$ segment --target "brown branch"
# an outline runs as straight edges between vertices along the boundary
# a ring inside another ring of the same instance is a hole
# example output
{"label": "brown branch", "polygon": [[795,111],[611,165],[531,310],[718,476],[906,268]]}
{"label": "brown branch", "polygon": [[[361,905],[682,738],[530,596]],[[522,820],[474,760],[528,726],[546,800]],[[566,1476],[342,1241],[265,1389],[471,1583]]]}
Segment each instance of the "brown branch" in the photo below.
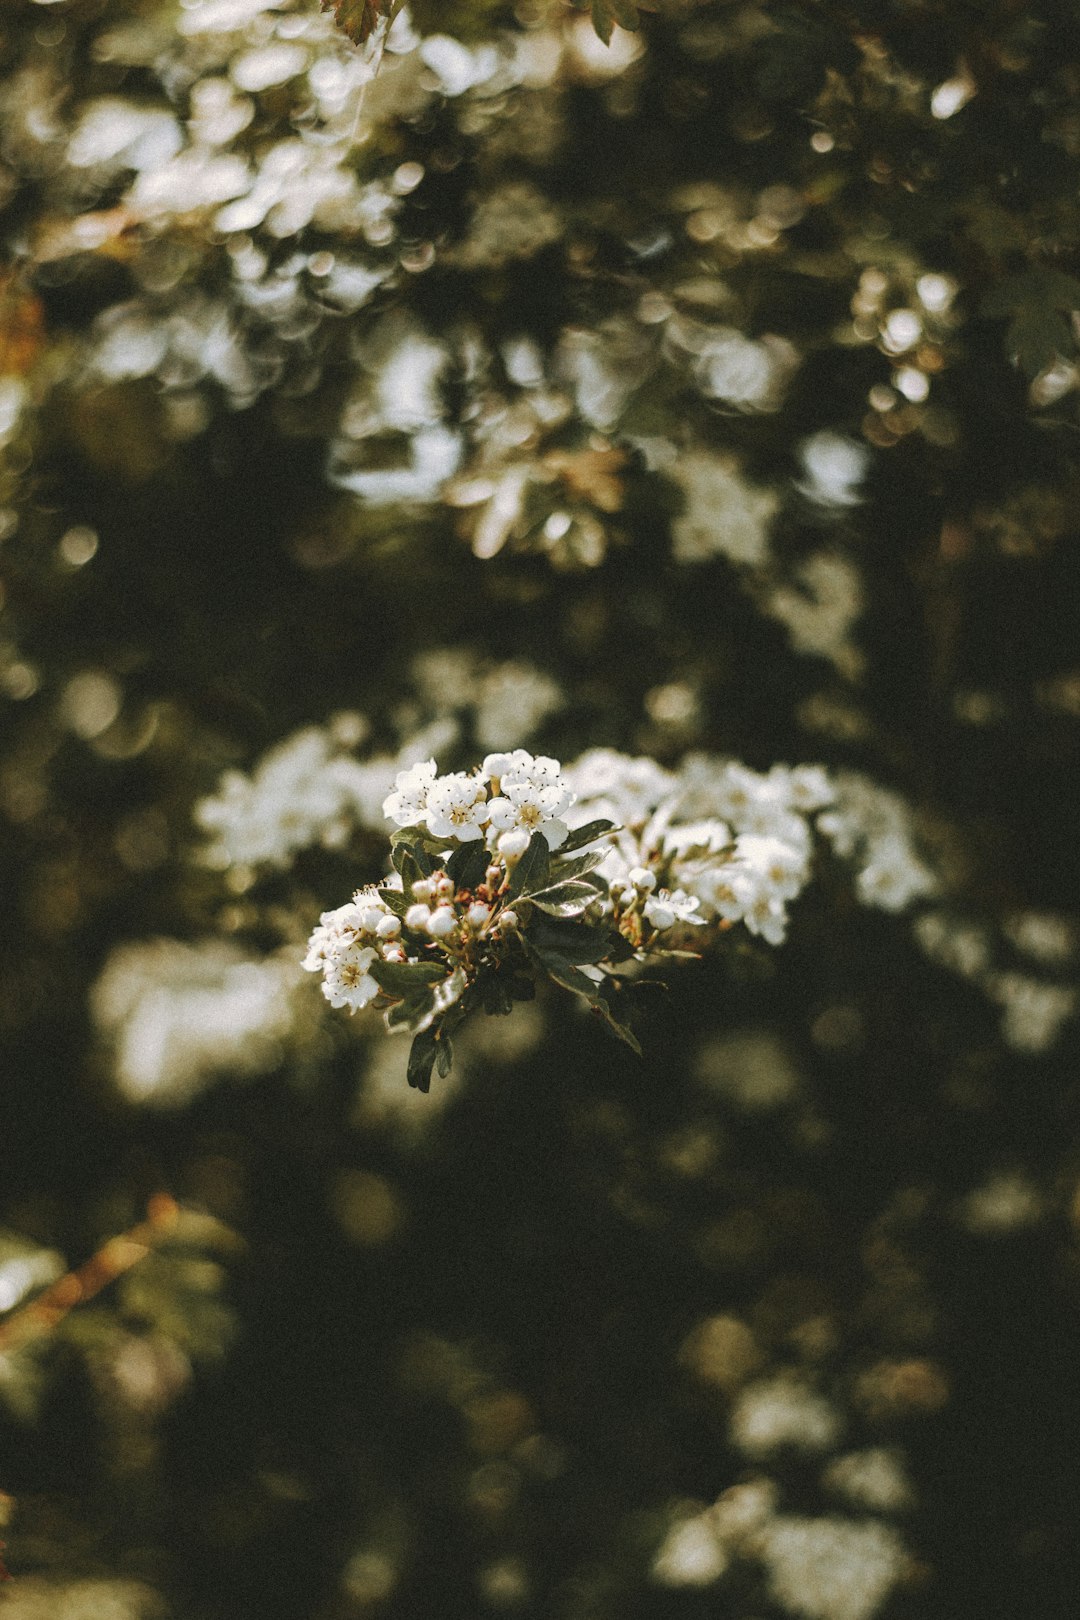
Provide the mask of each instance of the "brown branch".
{"label": "brown branch", "polygon": [[169,1194],[159,1192],[149,1200],[145,1220],[125,1233],[110,1239],[82,1265],[68,1273],[33,1300],[16,1311],[0,1324],[0,1354],[11,1353],[35,1338],[52,1331],[72,1308],[89,1300],[149,1254],[153,1248],[172,1232],[179,1218],[179,1206]]}

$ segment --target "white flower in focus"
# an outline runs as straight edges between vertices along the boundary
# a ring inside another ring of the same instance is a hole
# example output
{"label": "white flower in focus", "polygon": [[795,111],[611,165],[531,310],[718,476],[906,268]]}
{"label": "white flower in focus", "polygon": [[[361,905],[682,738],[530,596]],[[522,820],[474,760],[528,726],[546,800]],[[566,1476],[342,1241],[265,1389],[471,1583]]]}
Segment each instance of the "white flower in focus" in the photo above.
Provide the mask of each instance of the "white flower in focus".
{"label": "white flower in focus", "polygon": [[658,932],[672,927],[678,923],[698,925],[704,924],[705,918],[697,914],[700,904],[698,897],[689,895],[682,889],[671,891],[661,888],[646,900],[643,908],[645,917]]}
{"label": "white flower in focus", "polygon": [[462,772],[455,772],[437,778],[428,791],[425,816],[428,828],[435,837],[470,841],[481,837],[488,820],[488,808],[485,783],[477,776]]}
{"label": "white flower in focus", "polygon": [[379,986],[367,970],[377,957],[372,946],[342,954],[326,965],[322,989],[325,997],[333,1008],[349,1007],[350,1013],[362,1009],[378,996]]}
{"label": "white flower in focus", "polygon": [[567,838],[569,829],[562,817],[573,802],[573,794],[557,781],[549,782],[542,777],[538,783],[527,780],[502,780],[503,794],[491,800],[488,810],[491,825],[503,832],[518,829],[528,832],[541,831],[550,849],[558,848]]}
{"label": "white flower in focus", "polygon": [[437,768],[434,759],[419,762],[395,776],[395,790],[384,800],[383,807],[384,816],[402,826],[415,825],[422,821],[426,813],[429,793],[436,778]]}

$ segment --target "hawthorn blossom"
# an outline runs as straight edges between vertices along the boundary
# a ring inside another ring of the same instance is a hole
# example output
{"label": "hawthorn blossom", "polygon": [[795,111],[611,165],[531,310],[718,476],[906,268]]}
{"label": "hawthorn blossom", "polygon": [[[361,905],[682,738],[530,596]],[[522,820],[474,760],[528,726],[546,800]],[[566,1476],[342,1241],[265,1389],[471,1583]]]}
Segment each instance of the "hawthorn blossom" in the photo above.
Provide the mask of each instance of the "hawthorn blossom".
{"label": "hawthorn blossom", "polygon": [[487,819],[488,805],[485,784],[480,777],[462,772],[455,772],[436,778],[427,793],[426,819],[428,828],[435,837],[468,840],[481,838]]}
{"label": "hawthorn blossom", "polygon": [[437,767],[434,759],[419,762],[395,776],[395,789],[385,800],[383,806],[384,815],[401,826],[415,825],[422,821],[427,811],[429,793],[436,778]]}

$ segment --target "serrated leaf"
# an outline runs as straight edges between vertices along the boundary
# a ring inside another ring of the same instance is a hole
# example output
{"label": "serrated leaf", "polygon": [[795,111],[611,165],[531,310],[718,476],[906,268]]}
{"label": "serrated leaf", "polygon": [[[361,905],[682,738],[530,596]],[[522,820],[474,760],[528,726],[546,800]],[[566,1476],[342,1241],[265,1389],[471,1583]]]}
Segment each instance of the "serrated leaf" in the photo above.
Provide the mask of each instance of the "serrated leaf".
{"label": "serrated leaf", "polygon": [[438,1054],[438,1045],[435,1031],[428,1029],[416,1035],[411,1046],[407,1069],[407,1078],[409,1086],[425,1093],[429,1091],[431,1072]]}
{"label": "serrated leaf", "polygon": [[399,997],[407,997],[415,994],[421,989],[437,983],[444,977],[445,969],[439,964],[431,962],[398,963],[375,960],[368,969],[369,974],[387,994]]}
{"label": "serrated leaf", "polygon": [[409,829],[404,834],[394,836],[391,845],[391,863],[402,878],[404,890],[408,894],[413,883],[431,875],[438,867],[438,862],[426,848],[414,829]]}
{"label": "serrated leaf", "polygon": [[406,911],[412,903],[409,897],[401,890],[383,887],[377,890],[378,894],[394,915],[403,918]]}
{"label": "serrated leaf", "polygon": [[579,916],[596,898],[598,892],[591,884],[574,881],[559,884],[540,893],[529,896],[529,902],[547,914],[559,918],[571,918]]}
{"label": "serrated leaf", "polygon": [[607,851],[602,849],[593,849],[571,860],[562,861],[557,856],[553,863],[551,875],[553,882],[561,882],[582,877],[595,869],[605,858]]}
{"label": "serrated leaf", "polygon": [[512,900],[520,896],[524,898],[535,890],[542,889],[548,880],[550,857],[549,847],[542,833],[538,831],[533,833],[528,846],[518,861],[511,875],[507,891],[507,899]]}
{"label": "serrated leaf", "polygon": [[395,8],[393,0],[320,0],[322,10],[333,12],[336,25],[354,44],[361,45],[367,42],[382,16],[389,17]]}
{"label": "serrated leaf", "polygon": [[578,922],[550,919],[544,915],[533,918],[525,935],[526,943],[536,951],[553,951],[575,965],[593,965],[609,957],[610,947],[607,930]]}
{"label": "serrated leaf", "polygon": [[618,830],[617,824],[606,819],[597,819],[571,831],[556,853],[561,856],[581,848],[613,832]]}

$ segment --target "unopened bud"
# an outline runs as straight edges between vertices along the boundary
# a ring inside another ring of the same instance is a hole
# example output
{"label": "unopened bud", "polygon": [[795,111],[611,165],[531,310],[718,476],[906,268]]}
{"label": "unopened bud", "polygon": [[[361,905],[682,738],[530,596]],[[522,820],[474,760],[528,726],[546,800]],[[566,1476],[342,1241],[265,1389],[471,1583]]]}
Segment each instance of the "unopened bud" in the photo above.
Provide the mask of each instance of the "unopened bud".
{"label": "unopened bud", "polygon": [[453,932],[457,925],[457,918],[451,907],[439,906],[430,916],[427,922],[427,932],[436,938],[444,938]]}
{"label": "unopened bud", "polygon": [[454,882],[449,876],[444,875],[435,880],[435,895],[441,899],[452,899],[456,891]]}
{"label": "unopened bud", "polygon": [[384,913],[380,908],[369,906],[361,910],[360,919],[363,930],[369,933],[377,933],[379,925],[383,918]]}
{"label": "unopened bud", "polygon": [[411,929],[418,930],[425,928],[431,915],[429,907],[421,903],[409,907],[405,915],[405,925]]}
{"label": "unopened bud", "polygon": [[519,925],[519,918],[517,913],[511,909],[506,909],[500,913],[498,921],[501,928],[506,929],[516,929]]}
{"label": "unopened bud", "polygon": [[407,959],[406,952],[400,944],[396,943],[384,945],[382,951],[382,956],[385,961],[393,963],[404,963]]}
{"label": "unopened bud", "polygon": [[485,904],[478,902],[470,906],[466,914],[466,919],[470,927],[477,931],[483,929],[490,917],[491,913],[490,908]]}
{"label": "unopened bud", "polygon": [[629,880],[638,891],[649,892],[655,888],[657,880],[655,874],[647,869],[639,866],[631,869],[629,873]]}
{"label": "unopened bud", "polygon": [[432,880],[427,878],[423,878],[413,883],[412,888],[412,893],[417,902],[427,902],[434,896],[435,886]]}
{"label": "unopened bud", "polygon": [[487,888],[493,892],[501,885],[503,877],[503,870],[498,866],[492,865],[487,868],[485,875],[485,881]]}
{"label": "unopened bud", "polygon": [[529,835],[521,828],[512,828],[501,835],[498,841],[499,852],[510,862],[520,858],[527,848],[529,843]]}
{"label": "unopened bud", "polygon": [[401,929],[401,919],[393,914],[383,915],[375,930],[378,937],[383,938],[392,938],[399,934]]}

